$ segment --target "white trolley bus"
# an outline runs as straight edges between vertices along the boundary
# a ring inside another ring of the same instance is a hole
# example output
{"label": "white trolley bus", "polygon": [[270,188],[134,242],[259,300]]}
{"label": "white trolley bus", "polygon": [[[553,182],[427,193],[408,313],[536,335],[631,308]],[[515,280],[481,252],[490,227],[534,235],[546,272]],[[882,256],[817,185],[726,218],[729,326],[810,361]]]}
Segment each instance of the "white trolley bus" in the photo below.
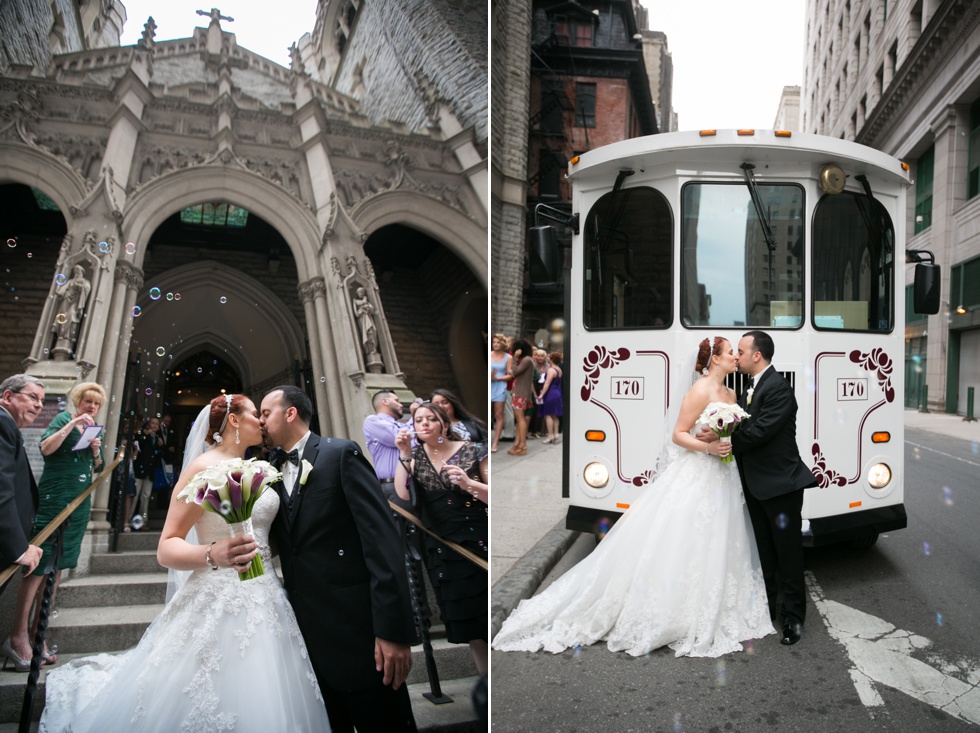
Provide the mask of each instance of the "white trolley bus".
{"label": "white trolley bus", "polygon": [[[798,402],[797,435],[801,455],[820,483],[805,493],[803,541],[809,546],[844,541],[870,546],[879,533],[905,527],[903,444],[903,380],[906,261],[915,263],[915,311],[938,312],[939,269],[929,252],[904,252],[909,166],[876,150],[838,139],[784,131],[708,130],[655,135],[612,144],[571,159],[568,176],[573,189],[571,214],[540,205],[535,215],[572,228],[571,251],[563,266],[553,227],[532,228],[530,267],[533,282],[566,282],[564,492],[570,500],[566,527],[602,534],[651,483],[673,380],[691,378],[676,372],[685,354],[706,336],[725,336],[734,346],[746,330],[767,329],[775,343],[774,367],[793,384]],[[743,376],[735,374],[729,385],[740,392]]]}

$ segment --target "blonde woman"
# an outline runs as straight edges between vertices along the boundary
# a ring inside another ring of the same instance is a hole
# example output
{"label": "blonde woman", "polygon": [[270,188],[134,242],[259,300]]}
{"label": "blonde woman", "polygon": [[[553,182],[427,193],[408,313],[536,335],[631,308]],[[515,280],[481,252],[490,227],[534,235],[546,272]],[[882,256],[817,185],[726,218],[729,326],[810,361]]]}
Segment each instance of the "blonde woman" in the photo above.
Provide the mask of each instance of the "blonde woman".
{"label": "blonde woman", "polygon": [[490,452],[496,452],[504,426],[504,407],[507,396],[508,366],[512,358],[507,352],[508,338],[499,332],[492,336],[491,347],[490,397],[493,413],[493,438]]}

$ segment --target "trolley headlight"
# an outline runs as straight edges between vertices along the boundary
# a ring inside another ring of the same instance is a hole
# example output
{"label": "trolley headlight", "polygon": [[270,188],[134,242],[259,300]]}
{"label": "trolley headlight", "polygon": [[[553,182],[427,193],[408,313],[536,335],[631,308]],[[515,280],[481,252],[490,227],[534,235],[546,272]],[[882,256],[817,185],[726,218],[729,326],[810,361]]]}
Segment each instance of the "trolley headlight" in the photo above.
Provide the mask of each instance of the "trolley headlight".
{"label": "trolley headlight", "polygon": [[586,483],[591,487],[597,489],[601,488],[607,485],[609,481],[609,471],[604,465],[598,462],[592,462],[587,464],[583,472],[583,477]]}
{"label": "trolley headlight", "polygon": [[881,463],[877,463],[870,468],[868,474],[868,482],[872,488],[878,489],[882,489],[890,483],[892,476],[891,468],[887,464]]}

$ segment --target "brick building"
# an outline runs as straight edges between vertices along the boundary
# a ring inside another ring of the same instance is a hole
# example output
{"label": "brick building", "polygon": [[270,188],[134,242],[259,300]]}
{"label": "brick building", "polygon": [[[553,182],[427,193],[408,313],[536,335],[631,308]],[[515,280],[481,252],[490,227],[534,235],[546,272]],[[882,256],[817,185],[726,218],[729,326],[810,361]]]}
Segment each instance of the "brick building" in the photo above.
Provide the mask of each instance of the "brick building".
{"label": "brick building", "polygon": [[[803,130],[857,141],[900,158],[912,166],[914,184],[909,193],[906,248],[930,250],[943,268],[940,314],[920,317],[907,306],[906,347],[906,406],[915,407],[927,391],[929,409],[965,414],[969,387],[980,387],[980,166],[980,3],[966,0],[811,0],[807,1],[806,54],[801,108]],[[907,304],[910,300],[911,265],[906,270]]]}
{"label": "brick building", "polygon": [[[657,133],[658,127],[644,55],[645,10],[634,0],[606,0],[587,4],[574,1],[536,0],[531,5],[531,18],[521,14],[523,35],[499,39],[511,74],[493,80],[492,92],[495,101],[513,93],[516,81],[525,79],[517,61],[525,55],[529,58],[530,75],[527,85],[526,117],[515,116],[526,109],[513,103],[502,143],[506,146],[501,155],[502,165],[510,165],[509,177],[495,175],[492,182],[507,205],[501,207],[500,233],[495,218],[493,268],[494,292],[493,309],[494,329],[533,336],[563,314],[563,292],[559,285],[538,286],[527,283],[524,264],[526,229],[533,221],[534,208],[539,202],[561,209],[570,210],[570,189],[564,178],[567,162],[574,155],[623,139]],[[497,50],[497,34],[507,31],[513,20],[504,15],[504,2],[493,28]],[[526,159],[516,152],[522,127],[526,132]],[[520,216],[516,194],[519,187],[524,189],[524,216]],[[525,185],[518,184],[522,166],[526,166]]]}
{"label": "brick building", "polygon": [[[126,11],[122,3],[11,0],[0,5],[0,210],[4,222],[1,374],[28,371],[44,380],[52,407],[82,377],[100,382],[111,399],[104,417],[108,444],[116,444],[123,410],[140,416],[171,412],[178,433],[221,387],[257,396],[279,382],[302,385],[313,396],[319,433],[357,438],[374,390],[392,388],[405,399],[449,386],[479,415],[486,410],[487,239],[488,235],[486,5],[476,0],[319,0],[315,27],[294,46],[289,69],[238,46],[231,20],[213,9],[207,27],[191,28],[185,38],[157,42],[152,19],[137,46],[118,46]],[[108,489],[99,487],[91,515],[96,533],[105,527]]]}

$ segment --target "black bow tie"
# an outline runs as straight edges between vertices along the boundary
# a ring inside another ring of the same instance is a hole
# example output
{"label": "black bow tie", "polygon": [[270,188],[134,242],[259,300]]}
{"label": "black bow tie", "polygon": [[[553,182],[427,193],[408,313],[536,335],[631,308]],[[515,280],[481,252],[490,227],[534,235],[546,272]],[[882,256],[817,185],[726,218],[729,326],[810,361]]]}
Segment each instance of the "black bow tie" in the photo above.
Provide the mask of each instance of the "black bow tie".
{"label": "black bow tie", "polygon": [[299,466],[299,457],[298,450],[294,449],[288,452],[279,449],[277,452],[277,456],[273,462],[274,465],[280,466],[286,462],[290,462],[295,466]]}

